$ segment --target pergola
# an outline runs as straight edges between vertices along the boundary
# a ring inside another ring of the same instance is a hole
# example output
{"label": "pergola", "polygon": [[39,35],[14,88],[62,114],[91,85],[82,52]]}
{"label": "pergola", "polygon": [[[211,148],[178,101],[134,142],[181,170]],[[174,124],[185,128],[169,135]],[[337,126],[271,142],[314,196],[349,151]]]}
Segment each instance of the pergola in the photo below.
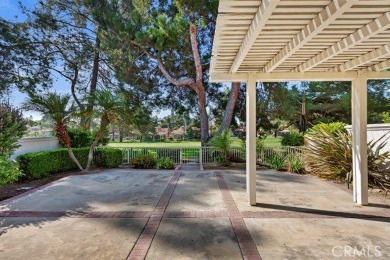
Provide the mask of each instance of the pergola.
{"label": "pergola", "polygon": [[250,205],[256,205],[256,86],[258,81],[268,82],[277,81],[352,81],[352,123],[353,145],[353,201],[361,205],[368,205],[367,130],[367,79],[390,79],[390,71],[384,71],[390,67],[390,0],[225,0],[220,1],[212,54],[210,76],[211,82],[246,82],[247,114],[246,118],[247,130],[247,194]]}

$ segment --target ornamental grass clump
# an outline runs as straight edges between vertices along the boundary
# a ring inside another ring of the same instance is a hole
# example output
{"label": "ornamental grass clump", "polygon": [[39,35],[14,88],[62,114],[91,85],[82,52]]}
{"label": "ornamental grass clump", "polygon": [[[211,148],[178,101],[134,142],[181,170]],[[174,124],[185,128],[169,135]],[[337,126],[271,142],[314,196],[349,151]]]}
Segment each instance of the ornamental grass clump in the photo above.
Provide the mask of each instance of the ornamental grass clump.
{"label": "ornamental grass clump", "polygon": [[[313,128],[305,135],[307,151],[304,159],[305,163],[305,167],[308,172],[315,172],[324,176],[342,178],[348,183],[352,183],[352,135],[344,129],[335,129],[331,127],[321,126],[322,127]],[[386,134],[375,141],[368,142],[368,159],[369,185],[373,186],[380,187],[386,190],[390,188],[390,182],[383,171],[383,167],[390,158],[390,153],[387,151],[381,151],[385,146],[389,136]]]}
{"label": "ornamental grass clump", "polygon": [[293,173],[301,173],[303,170],[303,163],[302,159],[299,156],[293,155],[287,157],[288,172]]}
{"label": "ornamental grass clump", "polygon": [[267,163],[270,168],[276,170],[281,170],[285,169],[285,167],[286,157],[280,154],[275,153],[275,154],[270,155],[267,159]]}

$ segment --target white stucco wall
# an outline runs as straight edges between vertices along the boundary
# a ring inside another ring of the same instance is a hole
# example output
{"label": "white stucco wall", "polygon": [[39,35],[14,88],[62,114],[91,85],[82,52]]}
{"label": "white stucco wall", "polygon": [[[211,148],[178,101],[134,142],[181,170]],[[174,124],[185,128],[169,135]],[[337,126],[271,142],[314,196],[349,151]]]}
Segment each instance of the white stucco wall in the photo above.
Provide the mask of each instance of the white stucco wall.
{"label": "white stucco wall", "polygon": [[56,149],[61,148],[61,147],[57,138],[55,137],[41,137],[37,138],[23,138],[18,141],[18,142],[21,146],[17,149],[11,157],[11,159],[16,159],[17,156],[27,153],[33,152],[37,152]]}
{"label": "white stucco wall", "polygon": [[[367,142],[378,140],[380,138],[384,135],[387,134],[386,138],[388,138],[385,147],[381,150],[384,151],[390,151],[390,124],[371,124],[367,125]],[[383,167],[386,172],[390,172],[390,161],[383,166]],[[346,126],[347,131],[352,131],[352,126]]]}
{"label": "white stucco wall", "polygon": [[[367,126],[367,142],[369,142],[373,140],[377,140],[387,133],[389,133],[387,137],[385,138],[389,138],[387,142],[387,144],[384,148],[385,151],[390,151],[390,124],[370,124],[368,125]],[[353,130],[351,125],[345,127],[349,131]]]}

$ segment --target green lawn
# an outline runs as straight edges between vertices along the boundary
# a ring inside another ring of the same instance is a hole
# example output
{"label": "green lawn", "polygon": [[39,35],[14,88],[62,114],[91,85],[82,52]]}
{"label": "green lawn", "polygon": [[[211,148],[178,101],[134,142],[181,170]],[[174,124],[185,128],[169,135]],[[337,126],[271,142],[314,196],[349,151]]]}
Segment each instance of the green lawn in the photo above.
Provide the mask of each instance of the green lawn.
{"label": "green lawn", "polygon": [[[117,142],[110,142],[107,146],[114,147],[131,147],[135,148],[142,147],[150,148],[148,147],[158,148],[162,148],[160,147],[166,148],[170,147],[175,148],[175,147],[180,148],[180,147],[191,148],[196,148],[200,147],[200,142],[198,141],[168,141],[164,142],[150,141],[138,142],[140,141],[135,141],[133,142],[125,142],[121,143]],[[276,138],[272,136],[268,136],[265,140],[265,146],[268,147],[277,147],[281,146],[281,138]],[[232,138],[232,147],[241,147],[241,140],[238,138]]]}
{"label": "green lawn", "polygon": [[273,137],[275,136],[269,135],[264,141],[266,147],[280,147],[281,145],[281,138],[277,137],[278,138]]}

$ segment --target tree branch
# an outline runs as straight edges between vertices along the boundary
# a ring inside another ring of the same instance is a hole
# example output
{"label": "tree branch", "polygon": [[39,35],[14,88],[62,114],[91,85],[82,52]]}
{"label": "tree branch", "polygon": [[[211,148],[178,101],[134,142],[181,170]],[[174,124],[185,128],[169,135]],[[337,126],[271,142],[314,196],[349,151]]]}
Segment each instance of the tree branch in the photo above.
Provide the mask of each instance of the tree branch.
{"label": "tree branch", "polygon": [[149,57],[156,60],[158,64],[158,66],[160,70],[167,80],[172,84],[178,87],[183,87],[188,86],[197,91],[196,84],[196,83],[193,79],[188,77],[184,77],[177,79],[172,76],[167,70],[164,65],[162,61],[161,56],[156,57],[149,53],[148,51],[144,50],[145,54]]}

